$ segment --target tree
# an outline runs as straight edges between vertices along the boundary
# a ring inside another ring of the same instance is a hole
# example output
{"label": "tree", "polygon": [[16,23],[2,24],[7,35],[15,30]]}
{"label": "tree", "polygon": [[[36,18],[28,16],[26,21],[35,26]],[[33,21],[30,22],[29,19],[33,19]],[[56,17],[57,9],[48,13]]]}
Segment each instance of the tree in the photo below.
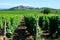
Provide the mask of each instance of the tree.
{"label": "tree", "polygon": [[46,14],[50,13],[50,8],[45,8],[40,12],[44,12],[42,13]]}

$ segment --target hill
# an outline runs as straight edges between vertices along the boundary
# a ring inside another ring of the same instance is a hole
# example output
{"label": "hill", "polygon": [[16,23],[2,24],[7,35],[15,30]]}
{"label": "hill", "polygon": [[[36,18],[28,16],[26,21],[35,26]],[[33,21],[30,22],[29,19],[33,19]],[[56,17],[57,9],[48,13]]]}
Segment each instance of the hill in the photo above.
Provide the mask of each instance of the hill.
{"label": "hill", "polygon": [[41,9],[39,8],[38,8],[27,6],[20,5],[20,6],[10,8],[9,10],[22,10],[20,9],[25,10],[36,10],[34,9],[39,10]]}

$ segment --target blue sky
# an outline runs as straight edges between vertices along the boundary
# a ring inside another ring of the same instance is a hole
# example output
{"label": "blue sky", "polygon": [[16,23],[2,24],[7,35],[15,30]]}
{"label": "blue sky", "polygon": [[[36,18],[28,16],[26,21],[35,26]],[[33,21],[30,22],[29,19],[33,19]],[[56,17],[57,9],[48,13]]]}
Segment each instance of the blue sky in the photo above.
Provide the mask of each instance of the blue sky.
{"label": "blue sky", "polygon": [[9,8],[21,5],[28,6],[37,7],[41,8],[42,7],[48,7],[58,9],[60,9],[60,0],[0,0],[0,8]]}

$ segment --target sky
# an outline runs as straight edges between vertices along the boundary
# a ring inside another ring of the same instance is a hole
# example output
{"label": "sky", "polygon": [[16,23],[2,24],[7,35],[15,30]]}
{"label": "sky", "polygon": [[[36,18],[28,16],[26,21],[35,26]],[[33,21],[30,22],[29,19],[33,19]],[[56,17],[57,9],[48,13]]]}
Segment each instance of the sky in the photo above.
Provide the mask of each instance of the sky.
{"label": "sky", "polygon": [[60,0],[0,0],[0,8],[3,8],[1,9],[6,8],[4,9],[9,8],[15,7],[21,5],[28,6],[37,7],[41,8],[42,7],[48,7],[58,9],[60,9]]}

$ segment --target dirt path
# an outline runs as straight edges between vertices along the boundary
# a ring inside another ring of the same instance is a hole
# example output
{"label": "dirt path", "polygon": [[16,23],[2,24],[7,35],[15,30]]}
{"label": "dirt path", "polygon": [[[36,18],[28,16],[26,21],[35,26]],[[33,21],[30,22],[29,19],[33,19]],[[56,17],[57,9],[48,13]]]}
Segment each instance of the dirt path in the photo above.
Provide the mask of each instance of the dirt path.
{"label": "dirt path", "polygon": [[[15,31],[13,40],[29,40],[33,37],[32,36],[28,34],[31,34],[27,31],[27,27],[26,27],[24,18],[22,18],[22,21],[21,21],[19,26],[18,27]],[[28,35],[30,36],[27,36]]]}

